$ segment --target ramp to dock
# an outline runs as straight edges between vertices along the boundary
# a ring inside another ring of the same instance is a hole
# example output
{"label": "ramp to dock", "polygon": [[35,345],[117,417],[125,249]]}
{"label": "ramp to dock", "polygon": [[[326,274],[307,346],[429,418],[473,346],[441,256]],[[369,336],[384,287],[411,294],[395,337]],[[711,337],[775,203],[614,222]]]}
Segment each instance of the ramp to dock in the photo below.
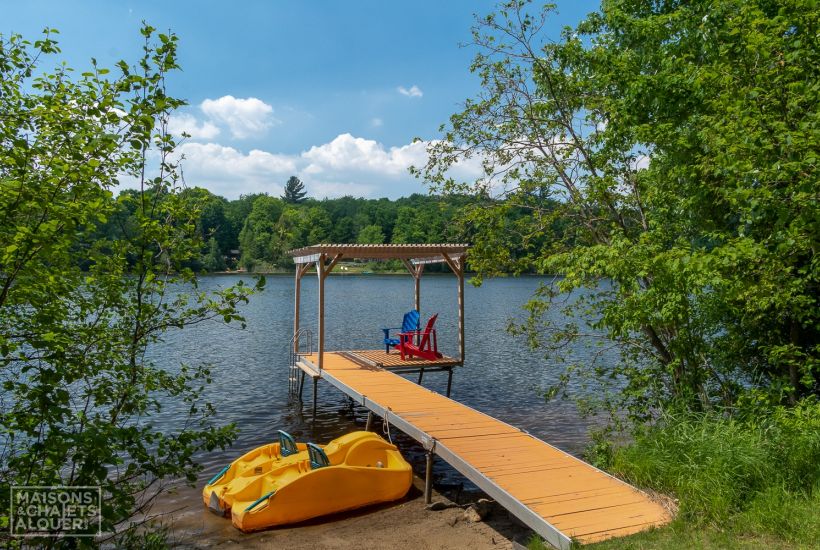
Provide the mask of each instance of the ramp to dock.
{"label": "ramp to dock", "polygon": [[630,534],[667,523],[671,518],[665,509],[646,494],[574,457],[512,426],[427,389],[384,369],[356,362],[342,353],[325,352],[323,362],[324,369],[319,373],[315,354],[304,358],[304,368],[313,369],[314,373],[416,440],[447,462],[555,547],[569,549],[572,540],[587,543]]}

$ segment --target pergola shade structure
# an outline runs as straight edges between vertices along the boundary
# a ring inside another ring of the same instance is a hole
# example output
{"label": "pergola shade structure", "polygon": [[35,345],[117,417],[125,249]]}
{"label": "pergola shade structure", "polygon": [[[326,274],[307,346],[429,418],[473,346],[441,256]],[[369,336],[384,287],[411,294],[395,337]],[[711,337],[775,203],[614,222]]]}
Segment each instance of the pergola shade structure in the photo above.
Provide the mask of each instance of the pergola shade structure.
{"label": "pergola shade structure", "polygon": [[317,360],[319,369],[323,369],[325,319],[324,314],[324,281],[340,260],[401,260],[414,279],[415,301],[415,309],[421,311],[421,290],[420,283],[425,265],[433,263],[445,263],[457,278],[458,306],[459,364],[463,363],[465,355],[464,334],[464,266],[465,256],[469,246],[464,244],[318,244],[289,251],[297,267],[295,277],[294,349],[298,350],[298,341],[300,326],[300,304],[301,278],[311,266],[315,266],[318,277],[318,307]]}

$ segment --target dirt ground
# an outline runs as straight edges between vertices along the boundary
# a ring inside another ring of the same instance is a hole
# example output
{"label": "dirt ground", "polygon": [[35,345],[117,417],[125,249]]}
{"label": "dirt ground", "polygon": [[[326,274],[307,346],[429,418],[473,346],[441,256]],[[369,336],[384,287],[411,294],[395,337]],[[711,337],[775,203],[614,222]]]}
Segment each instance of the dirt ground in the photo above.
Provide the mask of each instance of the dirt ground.
{"label": "dirt ground", "polygon": [[[424,504],[422,480],[416,479],[406,498],[396,502],[314,520],[293,526],[276,528],[256,533],[246,534],[234,528],[228,518],[222,518],[204,509],[199,489],[181,488],[166,496],[157,504],[164,510],[172,512],[165,521],[170,529],[170,541],[175,548],[198,549],[256,549],[279,548],[314,550],[377,549],[427,550],[462,549],[476,550],[487,549],[507,550],[513,548],[513,540],[525,544],[532,532],[496,504],[491,505],[491,512],[480,522],[469,522],[462,507],[457,506],[437,511],[427,510]],[[445,497],[434,491],[433,500],[453,504]]]}

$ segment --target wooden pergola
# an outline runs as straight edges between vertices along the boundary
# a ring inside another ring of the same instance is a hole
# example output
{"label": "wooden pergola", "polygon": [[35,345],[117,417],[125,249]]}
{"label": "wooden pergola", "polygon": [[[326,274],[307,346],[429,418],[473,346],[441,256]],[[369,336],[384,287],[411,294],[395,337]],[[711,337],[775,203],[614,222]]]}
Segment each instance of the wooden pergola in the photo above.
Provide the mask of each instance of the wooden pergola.
{"label": "wooden pergola", "polygon": [[301,293],[301,278],[314,265],[318,278],[318,324],[316,337],[317,343],[317,366],[320,372],[324,365],[325,343],[325,280],[340,260],[400,260],[414,279],[415,309],[421,312],[421,280],[426,264],[445,263],[457,278],[459,357],[434,361],[416,360],[399,361],[397,355],[386,357],[384,353],[372,350],[346,352],[358,355],[357,359],[380,367],[406,372],[419,370],[419,382],[425,368],[451,368],[464,363],[465,353],[464,324],[464,265],[468,244],[317,244],[289,251],[296,265],[295,281],[294,328],[293,340],[294,350],[299,350]]}

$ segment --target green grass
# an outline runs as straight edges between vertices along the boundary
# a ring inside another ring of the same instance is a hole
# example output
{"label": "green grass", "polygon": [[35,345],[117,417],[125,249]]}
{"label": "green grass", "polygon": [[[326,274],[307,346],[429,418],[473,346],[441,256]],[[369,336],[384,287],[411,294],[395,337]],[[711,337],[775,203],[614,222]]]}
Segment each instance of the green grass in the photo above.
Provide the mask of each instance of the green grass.
{"label": "green grass", "polygon": [[[820,548],[820,403],[808,401],[793,409],[780,408],[734,418],[715,414],[687,415],[667,415],[657,424],[639,434],[631,444],[602,453],[599,442],[595,454],[597,465],[638,486],[678,498],[680,507],[677,518],[668,526],[632,536],[588,546],[595,549],[758,548]],[[533,550],[543,547],[538,539],[528,545]]]}
{"label": "green grass", "polygon": [[623,538],[615,539],[584,547],[593,550],[705,549],[807,549],[820,547],[820,499],[816,495],[811,498],[772,496],[757,497],[747,511],[733,516],[724,524],[691,522],[684,519],[678,519],[668,526]]}
{"label": "green grass", "polygon": [[[690,527],[671,526],[657,529],[622,538],[612,539],[601,543],[583,546],[585,550],[721,550],[727,549],[738,550],[809,550],[818,548],[816,542],[797,544],[784,541],[775,537],[763,535],[753,536],[712,529],[694,529]],[[554,550],[551,546],[547,545],[537,536],[527,543],[528,550]]]}

